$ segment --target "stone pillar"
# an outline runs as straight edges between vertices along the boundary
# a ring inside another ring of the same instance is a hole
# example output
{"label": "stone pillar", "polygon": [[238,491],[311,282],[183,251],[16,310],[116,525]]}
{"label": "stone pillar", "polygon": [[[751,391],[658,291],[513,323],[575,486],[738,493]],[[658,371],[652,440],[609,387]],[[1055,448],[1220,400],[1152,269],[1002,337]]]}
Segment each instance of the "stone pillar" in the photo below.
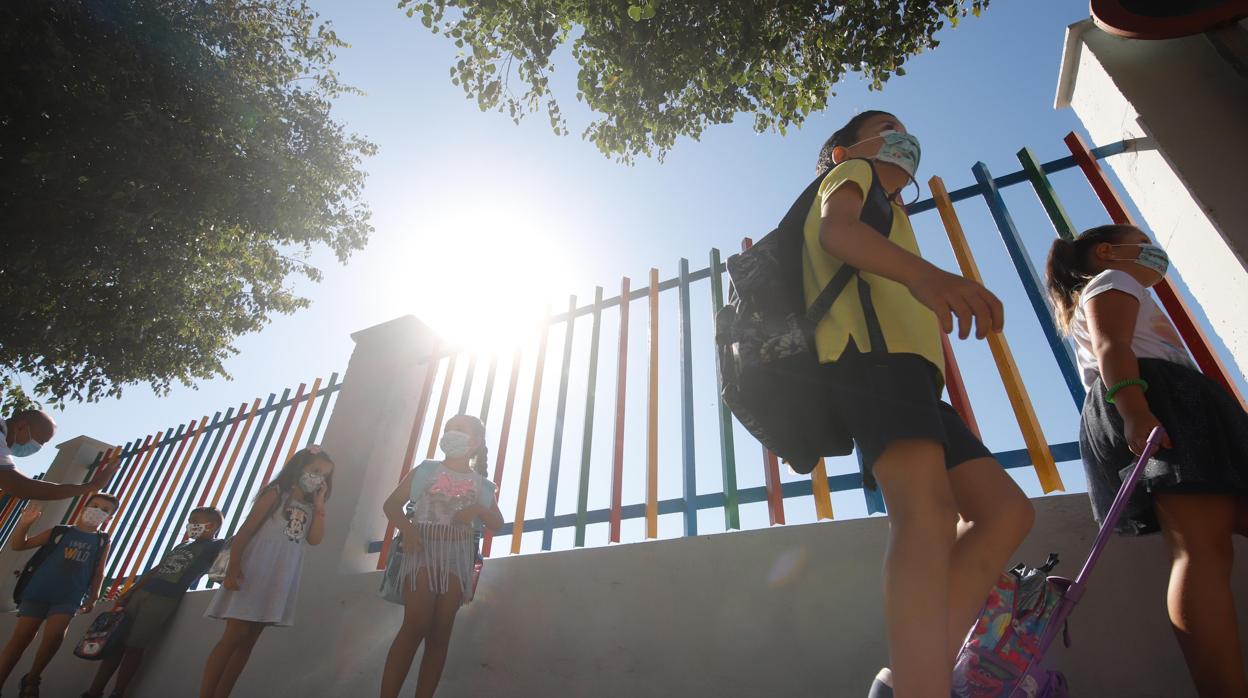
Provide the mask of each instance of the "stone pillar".
{"label": "stone pillar", "polygon": [[[97,457],[112,446],[102,441],[86,436],[79,436],[56,445],[58,452],[43,478],[51,482],[76,483],[84,481],[88,470]],[[20,571],[33,551],[14,552],[6,546],[0,553],[0,611],[13,610],[12,591],[17,577],[11,571]],[[44,514],[31,528],[36,533],[59,523],[73,501],[72,499],[40,502]]]}
{"label": "stone pillar", "polygon": [[368,544],[382,538],[386,524],[380,506],[397,484],[412,424],[416,413],[427,370],[436,370],[436,364],[423,361],[435,347],[436,337],[430,329],[410,314],[352,334],[356,345],[343,378],[342,387],[321,443],[337,464],[332,496],[327,508],[327,533],[320,550],[308,556],[308,564],[315,564],[321,574],[355,573],[375,569],[377,554],[367,552]]}
{"label": "stone pillar", "polygon": [[[1072,107],[1097,145],[1130,138],[1146,138],[1143,147],[1106,160],[1122,184],[1208,318],[1213,329],[1227,347],[1241,377],[1248,373],[1248,323],[1244,322],[1243,299],[1248,298],[1248,197],[1244,196],[1246,178],[1242,158],[1248,151],[1248,83],[1204,35],[1165,40],[1134,40],[1108,35],[1087,19],[1068,28],[1055,107]],[[1248,32],[1244,22],[1228,31]]]}

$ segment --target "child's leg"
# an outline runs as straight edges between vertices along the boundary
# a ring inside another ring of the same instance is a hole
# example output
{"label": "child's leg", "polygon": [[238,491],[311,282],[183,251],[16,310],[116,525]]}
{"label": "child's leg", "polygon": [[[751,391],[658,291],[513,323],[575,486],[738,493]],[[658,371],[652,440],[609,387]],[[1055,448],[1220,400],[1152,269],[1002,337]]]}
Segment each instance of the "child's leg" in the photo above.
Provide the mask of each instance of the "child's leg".
{"label": "child's leg", "polygon": [[450,575],[447,592],[436,596],[432,622],[425,645],[425,649],[418,676],[415,698],[433,698],[439,682],[446,660],[455,617],[462,604],[462,592],[459,579],[456,575]]}
{"label": "child's leg", "polygon": [[136,674],[143,660],[144,652],[144,648],[127,648],[121,660],[114,689],[114,693],[120,694],[124,695],[135,674]]}
{"label": "child's leg", "polygon": [[109,681],[117,670],[122,661],[122,657],[121,653],[115,653],[102,660],[88,691],[88,693],[94,696],[101,696],[105,690]]}
{"label": "child's leg", "polygon": [[1233,559],[1232,534],[1236,526],[1237,502],[1233,496],[1188,494],[1158,494],[1155,499],[1155,507],[1172,559],[1168,598],[1169,617],[1200,696],[1248,696],[1248,680],[1245,676],[1230,580]]}
{"label": "child's leg", "polygon": [[950,695],[951,671],[947,650],[949,640],[950,558],[955,541],[957,510],[941,443],[929,440],[910,439],[892,442],[874,462],[873,471],[889,510],[890,533],[884,568],[884,600],[895,695],[901,698],[928,696],[946,698]]}
{"label": "child's leg", "polygon": [[244,626],[238,641],[233,651],[225,665],[216,687],[215,698],[228,698],[232,692],[235,684],[248,662],[252,651],[259,637],[266,626],[262,623],[243,621],[229,621],[239,623]]}
{"label": "child's leg", "polygon": [[[259,634],[259,630],[253,632],[251,626],[256,625],[262,630],[262,625],[234,619],[227,619],[224,633],[210,654],[204,669],[201,681],[200,698],[213,698],[218,694],[233,656],[242,646],[247,645],[247,656]],[[236,673],[223,694],[227,695],[237,677]]]}
{"label": "child's leg", "polygon": [[396,698],[408,674],[417,649],[428,634],[433,618],[436,595],[430,590],[426,570],[422,568],[417,573],[414,589],[405,579],[402,592],[404,600],[404,616],[402,624],[391,646],[384,666],[380,694],[381,698]]}
{"label": "child's leg", "polygon": [[24,616],[19,616],[10,639],[0,652],[0,686],[6,682],[16,664],[37,633],[44,619],[40,617]]}
{"label": "child's leg", "polygon": [[995,581],[1029,531],[1034,521],[1034,509],[1029,499],[994,458],[978,458],[961,464],[949,471],[949,478],[958,512],[961,516],[950,562],[949,641],[947,658],[951,665],[971,626],[976,620]]}
{"label": "child's leg", "polygon": [[48,616],[44,625],[40,642],[31,667],[27,675],[32,679],[39,679],[43,671],[61,646],[68,626],[73,616],[69,614],[59,613]]}

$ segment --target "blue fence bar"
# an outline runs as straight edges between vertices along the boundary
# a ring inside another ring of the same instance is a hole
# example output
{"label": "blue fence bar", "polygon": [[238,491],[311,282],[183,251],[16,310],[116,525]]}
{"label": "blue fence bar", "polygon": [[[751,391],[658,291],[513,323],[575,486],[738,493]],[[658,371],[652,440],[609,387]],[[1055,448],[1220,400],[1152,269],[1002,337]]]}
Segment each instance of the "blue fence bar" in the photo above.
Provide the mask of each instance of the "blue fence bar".
{"label": "blue fence bar", "polygon": [[566,322],[561,370],[554,427],[554,433],[545,512],[545,521],[542,525],[542,550],[546,551],[550,550],[553,542],[553,528],[551,524],[555,516],[559,472],[561,463],[563,436],[566,413],[569,376],[574,335],[576,300],[576,296],[570,296],[568,318]]}

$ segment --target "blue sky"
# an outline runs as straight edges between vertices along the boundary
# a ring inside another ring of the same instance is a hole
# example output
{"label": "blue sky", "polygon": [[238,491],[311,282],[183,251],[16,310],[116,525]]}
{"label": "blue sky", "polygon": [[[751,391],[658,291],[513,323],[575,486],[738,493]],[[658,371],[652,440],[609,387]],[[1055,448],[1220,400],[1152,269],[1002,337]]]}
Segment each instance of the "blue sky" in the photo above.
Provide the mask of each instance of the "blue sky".
{"label": "blue sky", "polygon": [[[513,319],[537,313],[544,300],[563,308],[570,292],[587,301],[598,283],[614,296],[624,274],[641,286],[651,265],[668,279],[682,256],[701,269],[712,246],[733,252],[744,235],[759,236],[770,230],[811,175],[821,141],[859,110],[880,108],[897,114],[924,144],[920,182],[937,173],[951,190],[971,183],[970,165],[982,159],[996,176],[1018,169],[1014,153],[1027,144],[1045,161],[1068,154],[1060,140],[1070,130],[1083,131],[1073,111],[1052,109],[1065,26],[1087,16],[1087,1],[994,2],[982,16],[940,33],[941,47],[908,62],[907,73],[874,93],[852,74],[825,110],[788,135],[754,133],[749,115],[706,132],[700,141],[681,140],[663,164],[645,159],[630,167],[607,160],[578,135],[589,116],[574,99],[575,66],[564,60],[553,83],[573,135],[555,136],[541,114],[515,126],[505,114],[480,112],[447,77],[457,49],[389,4],[321,0],[311,3],[353,47],[340,52],[337,67],[345,81],[365,91],[336,103],[334,116],[380,145],[380,154],[364,163],[369,175],[366,192],[376,230],[368,247],[342,266],[322,252],[313,259],[326,273],[320,285],[298,284],[313,306],[297,315],[276,318],[264,331],[238,340],[239,355],[226,364],[234,380],[217,379],[158,398],[143,386],[131,387],[121,399],[69,407],[59,414],[58,441],[82,434],[117,443],[344,368],[353,346],[349,333],[410,312],[452,338],[479,343],[490,336],[518,334]],[[977,200],[958,207],[988,285],[1006,301],[1008,336],[1051,443],[1074,439],[1078,418],[986,210]],[[985,345],[965,341],[956,347],[989,446],[1000,451],[1023,445]],[[710,353],[697,353],[699,490],[717,490],[717,452]],[[664,358],[661,497],[678,496],[680,487],[674,362]],[[1029,188],[1007,189],[1006,198],[1038,268],[1053,232]],[[1080,175],[1075,169],[1052,178],[1077,228],[1108,222]],[[926,256],[946,268],[956,268],[935,214],[924,214],[914,220]],[[737,460],[743,486],[762,484],[756,447],[739,432]],[[600,368],[599,413],[609,412],[614,361],[604,354]],[[664,349],[675,348],[674,294],[664,294]],[[861,496],[847,493],[836,500],[838,517],[861,514]],[[529,516],[541,510],[546,477],[536,464]],[[709,331],[709,302],[695,294],[695,331]],[[629,422],[639,427],[644,393],[630,386]],[[638,460],[625,489],[625,502],[640,500],[641,469]],[[564,464],[579,462],[579,427],[567,436]],[[54,448],[21,462],[30,474],[46,469]],[[566,511],[576,489],[561,478],[559,511]],[[719,512],[702,512],[703,531],[723,527]],[[1061,469],[1070,486],[1082,487],[1078,463]],[[796,520],[810,520],[809,506],[793,503]],[[678,533],[678,517],[666,517],[663,535]],[[605,477],[596,477],[591,498],[601,501]],[[643,325],[634,324],[634,350],[644,345]],[[644,353],[630,356],[636,378],[644,366]],[[519,468],[514,431],[509,475]],[[758,526],[760,508],[747,510],[747,521]],[[597,442],[607,442],[611,429],[603,427]],[[637,303],[633,315],[644,319],[644,304]],[[571,405],[583,400],[573,384]],[[580,425],[575,406],[568,423]]]}

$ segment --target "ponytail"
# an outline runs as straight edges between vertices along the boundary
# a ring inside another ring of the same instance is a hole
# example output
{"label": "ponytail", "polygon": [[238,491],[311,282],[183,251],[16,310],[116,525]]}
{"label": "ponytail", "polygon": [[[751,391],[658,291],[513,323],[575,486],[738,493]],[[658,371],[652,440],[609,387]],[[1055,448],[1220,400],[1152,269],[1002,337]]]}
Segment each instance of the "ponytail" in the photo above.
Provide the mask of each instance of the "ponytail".
{"label": "ponytail", "polygon": [[488,479],[488,446],[483,443],[473,460],[473,469],[480,475]]}
{"label": "ponytail", "polygon": [[1133,225],[1101,225],[1085,231],[1073,240],[1056,239],[1051,247],[1046,264],[1046,284],[1049,297],[1053,305],[1056,322],[1063,333],[1069,334],[1073,317],[1083,288],[1100,270],[1092,262],[1092,252],[1098,244],[1116,242],[1126,233],[1139,231]]}

